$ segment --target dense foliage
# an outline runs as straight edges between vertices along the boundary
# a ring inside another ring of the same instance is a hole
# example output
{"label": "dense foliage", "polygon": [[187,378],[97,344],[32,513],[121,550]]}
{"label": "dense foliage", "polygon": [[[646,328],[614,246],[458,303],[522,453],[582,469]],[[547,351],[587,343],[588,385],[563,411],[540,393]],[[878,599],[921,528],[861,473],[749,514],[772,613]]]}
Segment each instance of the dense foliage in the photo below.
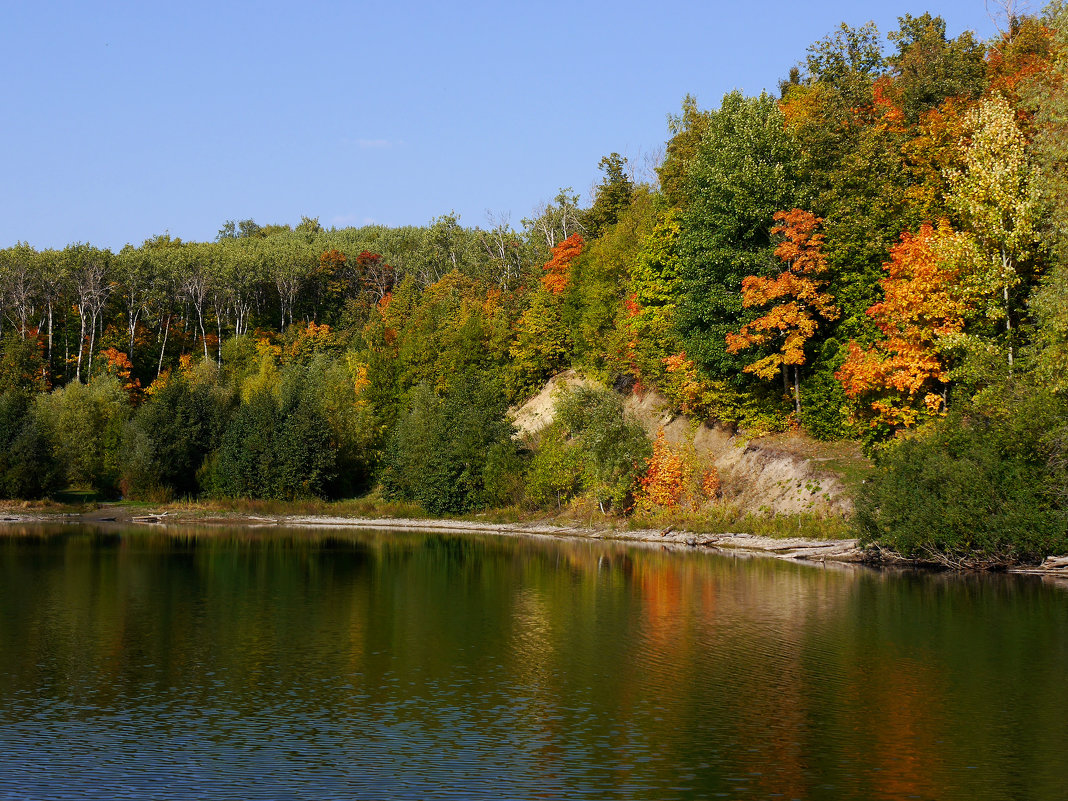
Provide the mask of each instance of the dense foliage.
{"label": "dense foliage", "polygon": [[861,502],[867,533],[905,552],[1010,554],[1035,559],[1053,547],[1065,526],[1057,447],[1027,444],[1019,400],[1048,389],[1054,409],[1068,387],[1068,297],[1066,157],[1068,153],[1068,11],[1056,1],[1038,16],[1009,15],[987,43],[966,32],[951,38],[941,17],[904,15],[885,42],[873,24],[842,27],[811,46],[775,96],[729,93],[716,108],[704,109],[689,95],[671,121],[663,162],[642,180],[617,152],[600,160],[603,176],[585,208],[568,188],[513,228],[503,216],[473,229],[448,213],[421,227],[324,229],[312,218],[293,226],[227,221],[213,242],[185,242],[164,234],[114,252],[81,243],[43,252],[21,243],[0,253],[0,494],[35,498],[67,487],[146,497],[342,497],[380,485],[387,495],[418,501],[431,513],[462,512],[493,504],[525,503],[552,509],[582,495],[609,514],[627,511],[643,485],[672,498],[673,457],[625,417],[618,397],[580,390],[564,401],[559,421],[535,440],[517,444],[505,412],[569,366],[619,391],[658,389],[686,414],[762,432],[802,427],[817,438],[857,437],[879,456],[879,470]]}

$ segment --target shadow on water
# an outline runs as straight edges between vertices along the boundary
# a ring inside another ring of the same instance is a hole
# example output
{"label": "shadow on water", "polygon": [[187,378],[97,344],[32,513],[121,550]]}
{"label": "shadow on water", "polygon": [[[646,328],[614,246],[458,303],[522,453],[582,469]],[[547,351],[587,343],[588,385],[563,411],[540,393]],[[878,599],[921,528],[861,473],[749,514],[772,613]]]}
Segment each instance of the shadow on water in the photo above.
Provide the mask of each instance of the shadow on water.
{"label": "shadow on water", "polygon": [[674,799],[711,797],[1057,799],[1068,797],[1063,765],[1068,734],[1068,593],[1031,577],[874,572],[636,547],[609,542],[504,536],[270,528],[149,528],[46,526],[4,530],[0,550],[0,798],[583,798]]}

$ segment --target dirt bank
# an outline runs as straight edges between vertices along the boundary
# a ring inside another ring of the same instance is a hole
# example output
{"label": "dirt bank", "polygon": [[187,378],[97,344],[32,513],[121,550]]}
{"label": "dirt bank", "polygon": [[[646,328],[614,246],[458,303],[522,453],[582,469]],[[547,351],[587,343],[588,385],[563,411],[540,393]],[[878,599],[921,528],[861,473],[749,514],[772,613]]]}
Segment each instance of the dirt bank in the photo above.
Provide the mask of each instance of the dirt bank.
{"label": "dirt bank", "polygon": [[[723,426],[703,423],[673,412],[669,401],[653,389],[639,394],[627,395],[625,407],[643,426],[651,438],[662,430],[668,442],[692,451],[696,456],[714,464],[722,480],[723,500],[740,508],[770,515],[809,513],[832,515],[849,515],[853,507],[849,482],[870,466],[855,443],[820,443],[800,434],[792,434],[753,438]],[[521,435],[533,435],[552,423],[555,415],[554,396],[563,388],[594,384],[572,369],[555,376],[536,396],[511,412]]]}

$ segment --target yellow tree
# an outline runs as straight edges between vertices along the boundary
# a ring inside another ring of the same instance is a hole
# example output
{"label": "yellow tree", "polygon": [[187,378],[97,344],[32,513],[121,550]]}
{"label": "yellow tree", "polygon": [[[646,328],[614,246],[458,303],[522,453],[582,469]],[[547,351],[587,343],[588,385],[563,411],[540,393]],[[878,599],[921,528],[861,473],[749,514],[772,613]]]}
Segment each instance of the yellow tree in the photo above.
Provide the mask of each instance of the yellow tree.
{"label": "yellow tree", "polygon": [[1000,296],[1003,304],[999,314],[1004,319],[1008,364],[1011,372],[1013,364],[1012,289],[1020,283],[1018,268],[1020,261],[1029,257],[1036,240],[1035,224],[1036,206],[1031,188],[1031,169],[1024,137],[1018,126],[1015,112],[1004,97],[997,95],[984,100],[965,116],[965,136],[961,139],[964,167],[946,172],[951,194],[946,198],[987,254],[985,269],[976,270],[975,280],[985,285],[985,295]]}
{"label": "yellow tree", "polygon": [[783,237],[774,253],[787,267],[775,278],[747,277],[742,282],[743,305],[747,308],[770,307],[764,315],[743,326],[737,334],[727,334],[727,351],[733,353],[759,346],[772,346],[774,350],[745,367],[745,371],[769,380],[781,371],[784,388],[788,387],[788,367],[793,367],[793,393],[796,413],[800,414],[799,368],[806,363],[804,348],[818,328],[820,318],[828,322],[837,318],[838,310],[831,295],[824,291],[826,284],[827,262],[822,250],[824,238],[817,230],[821,219],[806,211],[796,208],[789,212],[776,212],[774,218],[779,224],[772,228],[772,233]]}
{"label": "yellow tree", "polygon": [[565,367],[573,348],[573,342],[561,314],[561,296],[570,284],[572,263],[583,253],[584,240],[580,235],[574,234],[552,248],[550,260],[544,265],[540,284],[531,295],[530,304],[517,321],[513,343],[509,349],[511,360],[510,387],[514,397],[520,397],[539,386],[554,373]]}

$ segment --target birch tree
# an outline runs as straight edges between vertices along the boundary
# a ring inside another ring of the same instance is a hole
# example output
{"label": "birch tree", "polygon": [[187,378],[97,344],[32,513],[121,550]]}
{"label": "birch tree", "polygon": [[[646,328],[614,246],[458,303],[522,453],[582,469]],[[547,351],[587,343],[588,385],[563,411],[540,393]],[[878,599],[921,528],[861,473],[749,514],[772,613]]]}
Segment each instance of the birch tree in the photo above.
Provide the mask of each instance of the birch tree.
{"label": "birch tree", "polygon": [[986,257],[985,269],[976,270],[976,278],[986,286],[990,294],[1000,296],[1002,308],[991,313],[1003,318],[1009,368],[1013,366],[1013,307],[1011,292],[1021,281],[1018,264],[1031,255],[1036,241],[1035,221],[1036,205],[1031,187],[1032,173],[1024,137],[1017,124],[1014,110],[1003,96],[996,95],[983,101],[965,116],[965,136],[961,140],[963,168],[945,173],[951,187],[947,202],[977,239]]}
{"label": "birch tree", "polygon": [[110,281],[111,253],[85,244],[77,244],[65,249],[64,256],[69,266],[69,277],[80,320],[80,331],[75,380],[81,382],[81,366],[85,358],[86,340],[88,327],[88,348],[87,371],[91,376],[93,355],[96,341],[97,324],[105,304],[114,289],[114,284]]}

